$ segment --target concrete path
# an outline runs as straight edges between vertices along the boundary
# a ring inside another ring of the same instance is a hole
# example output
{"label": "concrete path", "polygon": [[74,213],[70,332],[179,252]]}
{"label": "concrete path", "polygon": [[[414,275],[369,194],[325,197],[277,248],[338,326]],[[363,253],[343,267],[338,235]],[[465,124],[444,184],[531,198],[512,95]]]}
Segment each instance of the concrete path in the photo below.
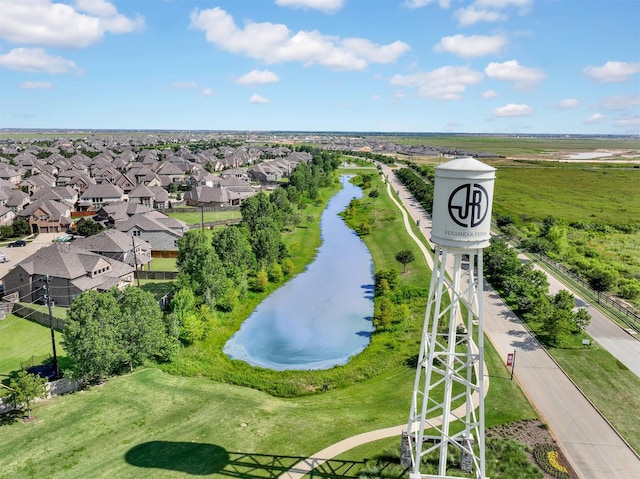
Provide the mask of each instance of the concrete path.
{"label": "concrete path", "polygon": [[[559,367],[489,285],[485,283],[484,324],[486,334],[505,362],[508,353],[516,352],[515,378],[552,434],[578,476],[585,479],[627,479],[640,477],[640,457],[633,451]],[[364,433],[343,440],[298,463],[289,471],[279,477],[283,479],[298,479],[325,462],[350,449],[365,443],[401,434],[406,425],[398,426]],[[413,221],[420,219],[420,228],[427,234],[431,228],[431,219],[420,206],[416,204],[388,167],[382,167],[389,180],[389,186],[397,190]],[[417,241],[424,253],[427,247],[412,234],[404,207],[400,208],[410,235]],[[630,357],[632,361],[637,360],[632,353]]]}

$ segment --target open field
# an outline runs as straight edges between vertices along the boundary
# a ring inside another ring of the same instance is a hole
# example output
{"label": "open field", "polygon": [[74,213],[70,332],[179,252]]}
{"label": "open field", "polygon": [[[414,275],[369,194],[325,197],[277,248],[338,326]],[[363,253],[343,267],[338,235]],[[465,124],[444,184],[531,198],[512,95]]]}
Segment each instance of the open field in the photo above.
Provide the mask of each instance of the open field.
{"label": "open field", "polygon": [[603,138],[587,137],[571,138],[536,136],[527,137],[505,136],[465,135],[437,135],[433,134],[428,136],[404,136],[380,137],[388,141],[401,144],[416,145],[424,145],[455,150],[480,151],[493,153],[511,158],[542,158],[558,159],[562,158],[564,153],[570,153],[591,152],[597,150],[619,152],[619,156],[640,158],[640,140],[631,138]]}
{"label": "open field", "polygon": [[[202,379],[171,376],[154,368],[111,379],[104,385],[79,393],[37,403],[32,413],[39,419],[32,423],[12,422],[0,424],[3,439],[0,443],[0,456],[4,458],[0,478],[75,478],[79,477],[148,478],[181,477],[185,474],[212,477],[275,477],[301,459],[339,440],[364,431],[401,424],[407,420],[414,371],[412,367],[401,366],[371,380],[343,389],[296,399],[278,399],[254,390]],[[487,424],[536,417],[514,381],[508,381],[506,367],[496,367],[491,387],[495,389],[487,401]],[[345,454],[343,459],[358,469],[371,450],[357,450]],[[492,363],[499,364],[499,358],[489,351]],[[388,441],[397,448],[398,439]]]}
{"label": "open field", "polygon": [[580,222],[604,224],[625,224],[640,223],[640,168],[615,168],[604,165],[574,165],[556,164],[552,166],[525,164],[515,167],[498,167],[495,184],[494,199],[494,214],[509,214],[522,221],[541,220],[550,215],[567,223]]}
{"label": "open field", "polygon": [[[9,314],[5,319],[0,320],[0,380],[3,384],[8,385],[11,374],[18,371],[21,363],[29,360],[33,356],[40,359],[52,354],[51,332],[49,328],[34,322]],[[57,356],[64,356],[64,351],[61,344],[62,334],[56,330],[55,335]],[[8,391],[4,388],[0,388],[0,397]]]}

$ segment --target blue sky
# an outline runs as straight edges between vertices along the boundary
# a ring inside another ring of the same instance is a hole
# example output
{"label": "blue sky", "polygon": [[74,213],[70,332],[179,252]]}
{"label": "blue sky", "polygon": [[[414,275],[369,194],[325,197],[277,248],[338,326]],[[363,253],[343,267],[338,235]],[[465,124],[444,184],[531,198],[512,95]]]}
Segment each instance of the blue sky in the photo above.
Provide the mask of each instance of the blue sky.
{"label": "blue sky", "polygon": [[587,134],[640,134],[640,0],[227,0],[0,0],[0,128],[160,129],[433,132]]}

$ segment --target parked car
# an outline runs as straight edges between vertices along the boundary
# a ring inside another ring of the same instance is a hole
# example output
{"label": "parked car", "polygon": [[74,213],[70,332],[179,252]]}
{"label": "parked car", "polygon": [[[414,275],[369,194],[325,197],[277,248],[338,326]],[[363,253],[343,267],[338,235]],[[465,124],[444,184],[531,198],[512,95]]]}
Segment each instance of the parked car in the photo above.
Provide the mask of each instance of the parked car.
{"label": "parked car", "polygon": [[23,240],[17,240],[8,244],[8,247],[25,247],[27,244],[27,242]]}
{"label": "parked car", "polygon": [[3,253],[0,253],[0,262],[3,263],[10,261],[10,257]]}

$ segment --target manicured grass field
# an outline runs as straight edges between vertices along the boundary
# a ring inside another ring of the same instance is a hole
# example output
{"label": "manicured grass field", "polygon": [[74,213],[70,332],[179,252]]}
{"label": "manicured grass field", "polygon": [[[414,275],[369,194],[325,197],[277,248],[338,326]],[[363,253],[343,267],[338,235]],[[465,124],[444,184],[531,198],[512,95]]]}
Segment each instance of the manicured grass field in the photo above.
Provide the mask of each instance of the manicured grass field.
{"label": "manicured grass field", "polygon": [[[9,314],[5,319],[0,320],[0,381],[7,386],[11,375],[19,370],[21,362],[25,362],[34,356],[39,359],[52,354],[51,332],[49,328],[34,322]],[[64,356],[64,351],[60,343],[62,336],[60,332],[56,330],[55,334],[56,342],[56,349],[58,356]],[[0,396],[4,395],[8,390],[0,387]]]}
{"label": "manicured grass field", "polygon": [[[229,210],[227,211],[205,212],[204,215],[204,223],[235,219],[241,219],[241,214],[239,210]],[[174,212],[168,213],[168,216],[184,221],[188,225],[200,224],[203,219],[202,213],[199,211],[195,212],[189,212],[185,213],[179,212]]]}
{"label": "manicured grass field", "polygon": [[[273,478],[303,458],[337,441],[362,432],[404,423],[407,419],[414,372],[412,367],[404,366],[390,370],[374,379],[345,388],[298,399],[278,399],[257,391],[198,378],[187,378],[169,375],[154,368],[111,379],[106,384],[78,393],[36,403],[33,413],[38,419],[31,423],[15,422],[1,426],[0,457],[4,457],[0,478],[75,478],[79,477],[144,478],[180,477],[190,475],[217,477]],[[490,349],[487,354],[493,372],[487,406],[487,425],[536,416],[514,381],[507,380],[508,372]],[[343,454],[340,459],[359,469],[364,459],[382,451],[378,442]],[[399,438],[386,440],[390,448],[399,446]]]}
{"label": "manicured grass field", "polygon": [[177,271],[176,264],[176,258],[153,258],[150,263],[150,271]]}
{"label": "manicured grass field", "polygon": [[640,378],[621,363],[605,349],[589,349],[572,350],[551,349],[550,353],[563,369],[636,451],[640,454],[640,431],[638,415],[640,408]]}

